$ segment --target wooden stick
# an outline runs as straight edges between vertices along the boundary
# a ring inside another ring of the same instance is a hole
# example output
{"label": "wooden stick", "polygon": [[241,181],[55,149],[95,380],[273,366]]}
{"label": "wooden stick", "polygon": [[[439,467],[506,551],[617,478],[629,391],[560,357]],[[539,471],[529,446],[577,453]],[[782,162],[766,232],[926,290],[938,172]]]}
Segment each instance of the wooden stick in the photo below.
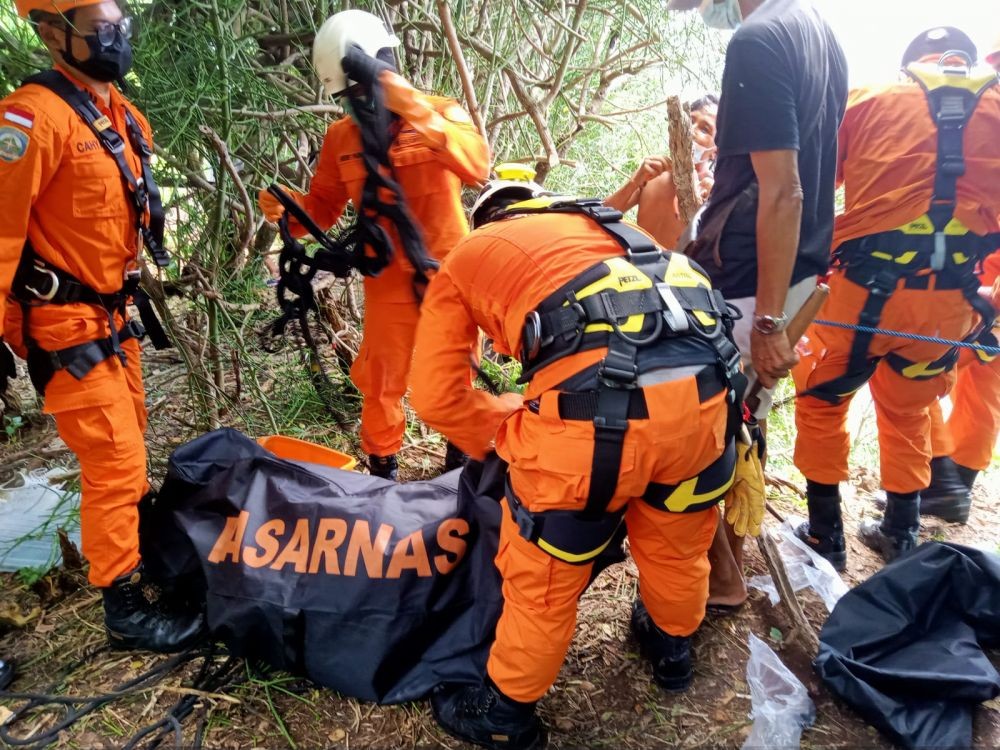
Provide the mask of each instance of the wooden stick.
{"label": "wooden stick", "polygon": [[470,115],[477,129],[485,140],[489,137],[482,119],[472,79],[454,25],[448,3],[444,0],[438,0],[437,5],[438,13],[449,48],[457,69]]}
{"label": "wooden stick", "polygon": [[800,636],[804,641],[803,646],[810,657],[818,653],[819,641],[816,631],[806,616],[791,584],[775,540],[770,531],[764,528],[758,539],[759,548],[771,574],[775,586],[780,596],[781,603],[785,608],[793,624],[793,633],[786,641],[790,643]]}
{"label": "wooden stick", "polygon": [[693,139],[690,117],[690,110],[686,104],[682,104],[678,96],[670,96],[667,100],[669,143],[672,166],[672,176],[676,189],[680,219],[685,226],[690,223],[701,204],[696,187],[692,147]]}

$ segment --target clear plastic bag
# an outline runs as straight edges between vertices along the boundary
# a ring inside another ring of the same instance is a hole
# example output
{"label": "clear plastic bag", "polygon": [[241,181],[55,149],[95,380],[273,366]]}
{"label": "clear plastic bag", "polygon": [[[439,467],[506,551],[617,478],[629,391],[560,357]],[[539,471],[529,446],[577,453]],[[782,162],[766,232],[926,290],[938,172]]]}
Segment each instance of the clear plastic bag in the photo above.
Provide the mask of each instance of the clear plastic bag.
{"label": "clear plastic bag", "polygon": [[[847,592],[848,588],[829,562],[814,552],[795,536],[794,530],[797,520],[790,519],[778,528],[779,548],[791,585],[796,592],[805,588],[813,588],[823,601],[828,611],[831,613],[837,601]],[[748,586],[766,592],[773,606],[781,601],[770,574],[750,577],[747,582]]]}
{"label": "clear plastic bag", "polygon": [[805,687],[781,661],[777,654],[760,639],[750,633],[749,639],[750,657],[747,667],[747,681],[751,692],[753,725],[750,734],[743,746],[743,750],[799,748],[802,730],[812,725],[815,720],[815,708]]}

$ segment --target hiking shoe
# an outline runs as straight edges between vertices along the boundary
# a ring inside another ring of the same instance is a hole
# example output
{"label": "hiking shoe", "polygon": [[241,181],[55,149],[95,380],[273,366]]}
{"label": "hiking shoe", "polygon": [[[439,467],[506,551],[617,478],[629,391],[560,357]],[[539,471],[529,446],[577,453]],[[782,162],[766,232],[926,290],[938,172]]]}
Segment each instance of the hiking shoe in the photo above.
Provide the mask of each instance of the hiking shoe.
{"label": "hiking shoe", "polygon": [[547,736],[544,728],[535,713],[535,703],[522,703],[509,698],[491,684],[484,683],[477,685],[445,684],[436,687],[430,698],[433,715],[438,724],[451,735],[468,742],[484,747],[499,750],[539,750],[547,745]]}
{"label": "hiking shoe", "polygon": [[398,462],[395,454],[383,457],[381,457],[371,454],[369,458],[370,475],[376,476],[393,481],[397,481],[398,473]]}
{"label": "hiking shoe", "polygon": [[137,568],[113,581],[111,586],[102,589],[105,616],[104,621],[110,645],[116,649],[139,649],[162,653],[172,653],[184,650],[199,640],[205,632],[205,622],[201,613],[196,611],[172,611],[161,602],[159,588],[145,579],[141,563]]}
{"label": "hiking shoe", "polygon": [[809,522],[807,521],[800,524],[795,530],[795,536],[804,543],[817,554],[829,561],[837,572],[844,572],[847,567],[847,556],[845,539],[842,527],[834,529],[828,534],[812,534]]}
{"label": "hiking shoe", "polygon": [[641,655],[652,663],[654,681],[667,692],[678,693],[687,690],[693,678],[693,670],[690,646],[691,638],[673,636],[660,629],[653,621],[642,601],[637,599],[634,603],[631,619],[631,628],[639,646]]}

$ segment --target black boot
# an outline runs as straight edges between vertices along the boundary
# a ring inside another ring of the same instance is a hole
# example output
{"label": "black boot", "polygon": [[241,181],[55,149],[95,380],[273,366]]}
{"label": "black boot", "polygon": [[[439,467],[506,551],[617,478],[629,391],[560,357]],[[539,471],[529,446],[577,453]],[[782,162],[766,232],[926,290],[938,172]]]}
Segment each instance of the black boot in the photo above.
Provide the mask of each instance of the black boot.
{"label": "black boot", "polygon": [[546,733],[540,721],[535,714],[535,703],[522,703],[509,698],[489,682],[477,685],[444,684],[435,689],[430,698],[433,714],[438,724],[451,735],[463,740],[483,747],[501,750],[533,750],[544,748],[547,743]]}
{"label": "black boot", "polygon": [[140,649],[163,653],[171,653],[181,651],[194,644],[204,633],[204,619],[200,612],[170,612],[158,599],[159,589],[143,577],[143,569],[141,564],[136,569],[114,580],[110,587],[102,589],[105,617],[105,626],[111,646],[118,649]]}
{"label": "black boot", "polygon": [[11,659],[0,659],[0,691],[4,691],[10,686],[14,679],[15,673],[15,662]]}
{"label": "black boot", "polygon": [[448,440],[446,447],[444,466],[444,472],[448,472],[465,466],[468,460],[468,456],[462,452],[462,450]]}
{"label": "black boot", "polygon": [[914,548],[917,544],[919,528],[920,498],[918,493],[900,493],[886,492],[886,506],[883,520],[863,520],[859,526],[857,535],[865,545],[879,553],[886,562],[890,562]]}
{"label": "black boot", "polygon": [[640,648],[640,653],[652,664],[654,681],[667,692],[683,692],[689,687],[693,677],[693,671],[689,637],[672,636],[661,629],[655,624],[641,600],[635,600],[631,618],[631,628]]}
{"label": "black boot", "polygon": [[370,474],[393,481],[397,481],[398,471],[398,463],[395,455],[380,457],[373,454],[369,456]]}
{"label": "black boot", "polygon": [[796,536],[815,552],[829,561],[836,571],[843,573],[846,569],[847,555],[841,513],[841,502],[838,485],[824,484],[807,480],[807,494],[809,521],[800,525],[795,531]]}
{"label": "black boot", "polygon": [[949,522],[966,523],[969,516],[971,501],[970,486],[964,481],[957,464],[949,457],[945,456],[931,459],[931,481],[928,488],[920,492],[920,514],[937,517]]}
{"label": "black boot", "polygon": [[956,463],[955,466],[960,478],[970,491],[973,489],[976,480],[978,476],[979,470],[969,468]]}

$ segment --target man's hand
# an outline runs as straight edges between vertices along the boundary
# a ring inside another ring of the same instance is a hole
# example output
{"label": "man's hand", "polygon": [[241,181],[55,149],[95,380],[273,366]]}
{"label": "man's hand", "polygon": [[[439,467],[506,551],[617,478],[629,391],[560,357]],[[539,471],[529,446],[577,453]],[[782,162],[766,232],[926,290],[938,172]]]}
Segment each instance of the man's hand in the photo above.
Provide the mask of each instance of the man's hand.
{"label": "man's hand", "polygon": [[640,190],[651,180],[670,170],[672,166],[671,160],[665,156],[649,156],[644,158],[639,167],[629,181],[629,184],[633,186],[636,190]]}
{"label": "man's hand", "polygon": [[755,330],[751,332],[750,347],[751,361],[759,382],[765,388],[773,388],[779,380],[789,374],[790,370],[798,363],[799,359],[784,332],[778,332],[770,334],[762,334]]}
{"label": "man's hand", "polygon": [[348,79],[369,88],[379,77],[383,71],[394,71],[393,65],[368,55],[357,45],[351,45],[340,63]]}

